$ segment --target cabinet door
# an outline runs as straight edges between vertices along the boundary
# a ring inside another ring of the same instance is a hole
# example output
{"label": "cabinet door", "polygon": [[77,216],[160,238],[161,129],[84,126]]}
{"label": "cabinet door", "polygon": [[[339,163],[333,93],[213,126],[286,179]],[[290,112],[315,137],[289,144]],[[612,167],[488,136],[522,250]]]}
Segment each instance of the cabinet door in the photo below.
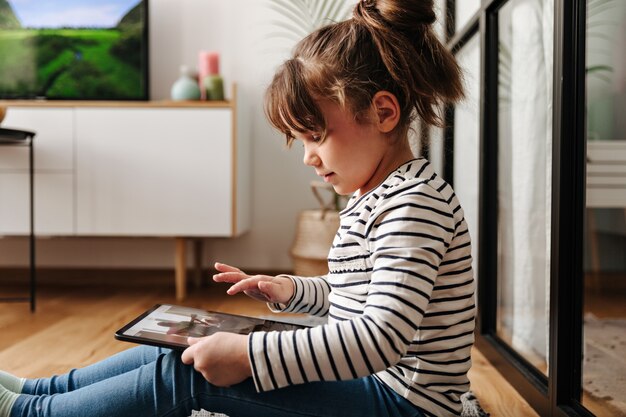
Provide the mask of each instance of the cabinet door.
{"label": "cabinet door", "polygon": [[[37,171],[59,170],[72,171],[74,158],[73,109],[69,108],[28,108],[10,107],[7,112],[7,116],[1,125],[6,128],[22,129],[35,132],[34,145],[34,153],[35,167]],[[28,170],[28,149],[24,147],[3,147],[0,151],[0,170]]]}
{"label": "cabinet door", "polygon": [[[28,130],[36,132],[34,140],[35,198],[35,232],[39,235],[74,235],[74,156],[73,109],[65,108],[18,108],[10,107],[2,127]],[[30,232],[29,214],[29,148],[25,146],[0,146],[0,235],[24,235]]]}
{"label": "cabinet door", "polygon": [[232,114],[230,109],[202,109],[82,108],[76,110],[77,162],[77,234],[83,235],[150,236],[229,236],[232,232]]}
{"label": "cabinet door", "polygon": [[[65,173],[35,173],[35,204],[34,208],[35,220],[35,233],[39,236],[45,235],[50,236],[61,235],[65,236],[74,234],[74,226],[73,175]],[[30,232],[29,181],[29,174],[22,172],[1,172],[0,177],[0,235],[26,235]]]}

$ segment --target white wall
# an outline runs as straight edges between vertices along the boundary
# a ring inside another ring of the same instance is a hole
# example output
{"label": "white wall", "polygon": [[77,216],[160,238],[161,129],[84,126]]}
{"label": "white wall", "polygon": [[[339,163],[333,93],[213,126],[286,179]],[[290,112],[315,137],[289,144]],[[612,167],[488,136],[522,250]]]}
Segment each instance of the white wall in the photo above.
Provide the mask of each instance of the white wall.
{"label": "white wall", "polygon": [[[271,22],[274,17],[265,0],[150,0],[150,44],[151,95],[154,100],[168,98],[171,85],[178,76],[180,64],[195,68],[197,64],[197,55],[199,50],[215,50],[221,53],[221,70],[227,86],[236,81],[243,98],[240,103],[249,120],[252,136],[252,163],[251,170],[252,192],[252,229],[247,235],[233,239],[207,239],[205,245],[205,258],[208,263],[218,260],[250,269],[286,270],[292,267],[288,252],[294,233],[297,213],[302,209],[315,207],[316,203],[307,184],[315,177],[311,169],[303,166],[299,147],[286,151],[282,137],[271,129],[265,120],[262,107],[262,94],[276,67],[288,54],[291,46],[289,42],[267,39],[272,30]],[[40,267],[104,267],[173,268],[174,244],[172,239],[70,238],[39,239],[37,259]],[[23,239],[1,239],[0,244],[0,265],[26,265],[28,243]]]}

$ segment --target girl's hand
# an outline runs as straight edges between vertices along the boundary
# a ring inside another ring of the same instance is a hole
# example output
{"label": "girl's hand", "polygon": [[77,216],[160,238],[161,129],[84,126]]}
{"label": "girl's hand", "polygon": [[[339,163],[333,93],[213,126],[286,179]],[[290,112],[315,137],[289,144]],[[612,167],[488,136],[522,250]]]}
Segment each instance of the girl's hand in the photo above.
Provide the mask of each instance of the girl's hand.
{"label": "girl's hand", "polygon": [[182,354],[181,359],[183,363],[189,365],[193,364],[195,370],[202,374],[205,379],[214,385],[222,387],[230,386],[243,381],[252,375],[247,350],[247,335],[223,332],[219,332],[210,336],[199,338],[188,337],[188,341],[190,345]]}
{"label": "girl's hand", "polygon": [[264,302],[287,304],[292,297],[294,292],[294,286],[292,280],[286,277],[276,277],[264,275],[257,275],[251,276],[246,274],[238,268],[224,264],[219,263],[215,263],[215,267],[219,273],[213,276],[213,280],[217,282],[226,282],[234,284],[227,291],[228,295],[233,295],[242,292],[254,299]]}

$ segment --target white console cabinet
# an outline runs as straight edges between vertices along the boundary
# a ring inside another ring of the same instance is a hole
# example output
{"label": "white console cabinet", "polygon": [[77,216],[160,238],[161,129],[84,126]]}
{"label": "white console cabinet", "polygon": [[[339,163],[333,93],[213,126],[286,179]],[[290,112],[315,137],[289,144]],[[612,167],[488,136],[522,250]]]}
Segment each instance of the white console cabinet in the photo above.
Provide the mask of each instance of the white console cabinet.
{"label": "white console cabinet", "polygon": [[[199,237],[234,237],[249,229],[249,154],[247,141],[236,133],[246,130],[237,127],[236,89],[233,87],[233,100],[220,102],[0,102],[9,109],[2,126],[35,131],[35,231],[38,236],[117,236],[194,238]],[[0,152],[0,235],[28,235],[28,147],[1,147]],[[184,240],[179,239],[177,265],[184,262]]]}
{"label": "white console cabinet", "polygon": [[129,108],[76,108],[76,134],[78,139],[76,150],[76,191],[77,235],[153,236],[233,236],[233,182],[232,113],[229,109]]}

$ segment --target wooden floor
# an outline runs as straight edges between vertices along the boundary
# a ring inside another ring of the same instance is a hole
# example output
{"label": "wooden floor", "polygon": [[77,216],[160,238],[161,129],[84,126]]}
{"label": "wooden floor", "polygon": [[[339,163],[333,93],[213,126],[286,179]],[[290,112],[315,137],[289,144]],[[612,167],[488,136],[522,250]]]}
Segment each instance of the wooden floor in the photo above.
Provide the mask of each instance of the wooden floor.
{"label": "wooden floor", "polygon": [[[118,341],[113,338],[113,333],[125,323],[146,309],[157,303],[175,303],[173,285],[130,286],[117,285],[96,285],[46,286],[39,289],[37,313],[31,314],[27,303],[11,304],[0,304],[0,369],[25,377],[37,377],[66,372],[72,368],[87,365],[130,347],[128,343]],[[471,387],[484,409],[494,417],[521,416],[538,416],[476,349],[473,353],[473,366],[470,372]],[[204,288],[190,290],[186,301],[181,304],[201,308],[250,315],[270,315],[264,304],[251,300],[244,296],[226,296],[224,285],[214,283]],[[2,296],[12,295],[13,290],[1,284]]]}

